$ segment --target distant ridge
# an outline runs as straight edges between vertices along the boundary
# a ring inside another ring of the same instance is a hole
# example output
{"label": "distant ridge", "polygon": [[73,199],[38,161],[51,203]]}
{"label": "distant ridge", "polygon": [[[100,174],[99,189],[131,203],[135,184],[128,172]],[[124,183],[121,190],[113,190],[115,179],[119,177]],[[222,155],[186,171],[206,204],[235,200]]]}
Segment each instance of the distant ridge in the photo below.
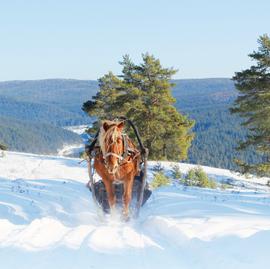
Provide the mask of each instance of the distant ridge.
{"label": "distant ridge", "polygon": [[[194,130],[197,134],[190,150],[188,162],[217,167],[233,169],[237,168],[232,160],[240,155],[235,149],[237,140],[244,138],[246,134],[245,130],[240,126],[240,119],[235,116],[230,115],[228,109],[235,99],[237,95],[233,82],[230,78],[201,78],[197,79],[179,79],[171,81],[176,84],[172,91],[176,101],[176,107],[183,113],[196,120],[196,124]],[[50,124],[58,128],[62,126],[88,124],[91,120],[85,115],[81,109],[82,104],[93,96],[98,91],[98,82],[94,80],[62,79],[51,78],[53,79],[27,80],[23,81],[19,80],[0,82],[0,115],[18,120],[24,120],[38,124]],[[241,154],[243,158],[250,161],[254,161],[259,158],[254,152],[250,151]],[[3,125],[0,129],[0,140],[3,132]],[[14,150],[18,149],[14,141]],[[22,123],[20,128],[24,128]]]}

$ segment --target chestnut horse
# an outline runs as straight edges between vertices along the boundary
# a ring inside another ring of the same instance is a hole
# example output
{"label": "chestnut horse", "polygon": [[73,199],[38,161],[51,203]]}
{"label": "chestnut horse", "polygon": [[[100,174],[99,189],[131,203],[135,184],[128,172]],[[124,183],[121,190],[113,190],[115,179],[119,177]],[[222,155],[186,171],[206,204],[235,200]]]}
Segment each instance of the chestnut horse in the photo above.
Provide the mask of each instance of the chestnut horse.
{"label": "chestnut horse", "polygon": [[123,183],[124,187],[123,200],[123,216],[126,221],[129,217],[129,207],[132,197],[132,192],[134,177],[138,174],[140,161],[141,159],[140,152],[127,135],[123,133],[124,125],[124,121],[103,121],[100,128],[98,139],[100,150],[95,154],[94,163],[94,167],[104,183],[108,197],[108,201],[111,211],[115,208],[116,200],[116,195],[115,197],[113,182],[118,182]]}

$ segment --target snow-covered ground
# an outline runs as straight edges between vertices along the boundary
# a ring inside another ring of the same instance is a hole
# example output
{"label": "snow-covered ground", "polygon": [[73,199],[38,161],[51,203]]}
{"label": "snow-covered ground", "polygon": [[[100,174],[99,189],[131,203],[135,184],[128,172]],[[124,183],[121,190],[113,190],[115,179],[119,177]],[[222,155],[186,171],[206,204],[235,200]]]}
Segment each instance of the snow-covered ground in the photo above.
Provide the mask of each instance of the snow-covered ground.
{"label": "snow-covered ground", "polygon": [[[186,187],[174,182],[169,186],[155,190],[147,203],[142,209],[140,217],[125,224],[112,217],[100,218],[93,204],[90,193],[84,185],[88,182],[86,164],[79,164],[79,159],[7,152],[6,157],[0,159],[0,269],[19,269],[100,268],[124,268],[135,269],[139,268],[202,269],[269,268],[270,224],[270,190],[265,184],[267,179],[249,179],[241,177],[226,170],[204,167],[205,171],[216,180],[230,182],[232,189],[222,190],[214,190]],[[181,171],[186,172],[192,165],[180,164]],[[162,163],[169,173],[171,163]],[[151,180],[151,169],[155,163],[150,163],[149,167]]]}
{"label": "snow-covered ground", "polygon": [[67,126],[63,128],[70,131],[71,131],[79,135],[83,135],[84,134],[86,129],[89,128],[89,125],[75,125],[73,126]]}
{"label": "snow-covered ground", "polygon": [[79,135],[82,139],[82,143],[80,144],[65,145],[60,149],[58,151],[58,156],[67,157],[79,158],[80,154],[84,151],[84,147],[85,145],[88,141],[89,137],[85,131],[91,126],[91,124],[89,125],[81,125],[67,126],[63,128]]}
{"label": "snow-covered ground", "polygon": [[78,144],[64,145],[63,148],[59,149],[58,152],[58,156],[67,157],[74,157],[78,158],[80,155],[84,150],[85,145],[88,141],[89,137],[86,132],[86,130],[90,127],[87,125],[78,125],[74,126],[67,126],[63,128],[77,134],[81,136],[82,140],[82,144]]}
{"label": "snow-covered ground", "polygon": [[85,145],[83,144],[74,144],[70,145],[67,145],[62,148],[58,150],[58,156],[67,157],[74,157],[79,158],[80,154],[84,151]]}

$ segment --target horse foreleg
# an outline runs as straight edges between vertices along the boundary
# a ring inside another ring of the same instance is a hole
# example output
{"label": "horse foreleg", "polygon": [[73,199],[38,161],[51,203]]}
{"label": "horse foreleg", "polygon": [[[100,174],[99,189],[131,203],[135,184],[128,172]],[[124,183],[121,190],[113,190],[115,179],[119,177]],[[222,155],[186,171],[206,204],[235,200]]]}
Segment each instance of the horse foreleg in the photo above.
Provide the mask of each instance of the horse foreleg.
{"label": "horse foreleg", "polygon": [[107,194],[109,204],[111,211],[115,208],[116,201],[116,197],[114,191],[113,185],[111,181],[107,180],[103,180]]}
{"label": "horse foreleg", "polygon": [[126,221],[129,217],[129,206],[132,196],[132,190],[134,178],[134,175],[131,173],[128,178],[124,181],[124,186],[123,203],[123,215]]}

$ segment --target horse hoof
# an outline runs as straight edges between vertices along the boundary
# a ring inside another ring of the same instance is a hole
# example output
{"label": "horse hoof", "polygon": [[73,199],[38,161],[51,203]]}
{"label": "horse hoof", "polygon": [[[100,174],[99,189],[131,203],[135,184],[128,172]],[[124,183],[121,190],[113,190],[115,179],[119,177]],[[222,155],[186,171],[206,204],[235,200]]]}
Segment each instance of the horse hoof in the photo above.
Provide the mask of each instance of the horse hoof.
{"label": "horse hoof", "polygon": [[128,222],[130,220],[130,216],[128,215],[122,215],[121,221],[122,220],[124,222]]}

